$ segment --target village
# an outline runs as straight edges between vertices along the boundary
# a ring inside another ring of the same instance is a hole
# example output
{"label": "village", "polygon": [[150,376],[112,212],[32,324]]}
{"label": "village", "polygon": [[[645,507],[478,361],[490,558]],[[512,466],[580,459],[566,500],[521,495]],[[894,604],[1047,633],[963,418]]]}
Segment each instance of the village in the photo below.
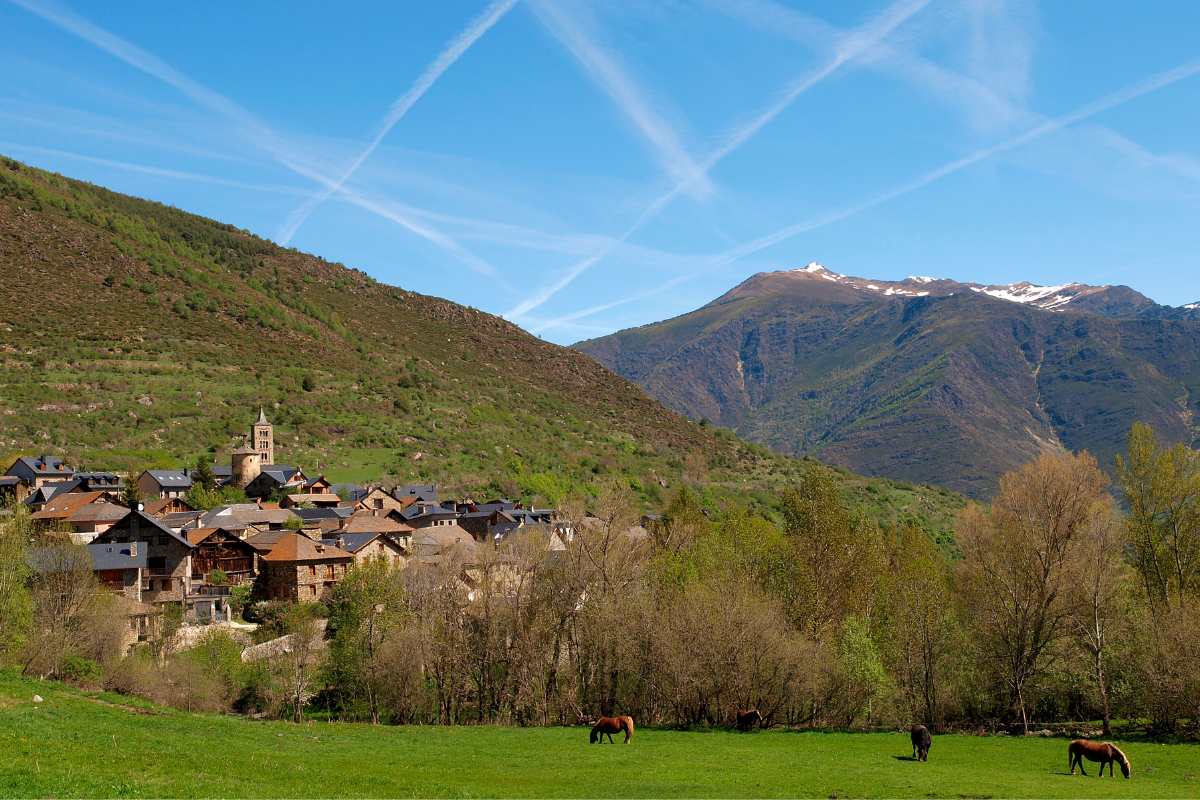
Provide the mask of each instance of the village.
{"label": "village", "polygon": [[[124,649],[129,653],[158,634],[168,608],[181,615],[184,625],[237,624],[241,607],[251,602],[309,603],[327,601],[353,565],[380,561],[395,569],[450,567],[465,599],[473,600],[481,578],[476,555],[485,546],[501,552],[517,532],[538,536],[549,553],[563,550],[572,530],[555,509],[529,507],[505,498],[484,502],[440,498],[437,485],[364,486],[332,483],[322,475],[307,475],[302,468],[276,463],[274,430],[262,408],[241,445],[232,450],[229,464],[212,464],[211,468],[149,469],[127,478],[113,472],[76,470],[51,454],[18,458],[0,478],[0,506],[24,505],[36,530],[86,548],[97,581],[118,595],[117,610],[126,617]],[[228,486],[241,490],[247,501],[199,508],[192,500]],[[55,568],[34,559],[33,568],[43,572]]]}

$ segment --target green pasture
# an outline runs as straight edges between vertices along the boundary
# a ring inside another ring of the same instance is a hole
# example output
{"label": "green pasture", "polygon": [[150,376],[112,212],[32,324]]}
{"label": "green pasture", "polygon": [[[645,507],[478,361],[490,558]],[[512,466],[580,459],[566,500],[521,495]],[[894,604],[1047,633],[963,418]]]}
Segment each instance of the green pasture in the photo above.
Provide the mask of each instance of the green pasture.
{"label": "green pasture", "polygon": [[[57,684],[31,682],[0,673],[0,797],[660,797],[1082,797],[1194,798],[1200,795],[1200,745],[1123,742],[1134,766],[1133,779],[1088,777],[1066,775],[1066,742],[1060,739],[948,736],[935,738],[929,763],[913,763],[905,734],[683,732],[639,729],[631,745],[588,745],[586,728],[378,727],[356,724],[262,722],[168,710],[120,696],[83,692]],[[45,701],[32,703],[35,691]]]}

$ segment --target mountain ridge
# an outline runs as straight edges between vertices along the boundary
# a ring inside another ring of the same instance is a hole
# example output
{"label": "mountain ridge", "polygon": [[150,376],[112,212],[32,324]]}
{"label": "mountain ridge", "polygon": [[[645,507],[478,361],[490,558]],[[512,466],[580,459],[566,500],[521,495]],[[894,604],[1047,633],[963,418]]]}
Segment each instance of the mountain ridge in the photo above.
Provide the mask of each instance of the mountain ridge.
{"label": "mountain ridge", "polygon": [[1109,465],[1134,420],[1150,422],[1172,441],[1197,442],[1196,416],[1200,409],[1200,324],[1192,309],[1161,307],[1128,287],[1042,286],[1026,283],[995,287],[925,277],[892,282],[842,276],[814,262],[799,270],[757,273],[711,302],[684,315],[573,345],[642,386],[666,405],[694,418],[707,418],[782,453],[813,456],[867,474],[945,485],[978,498],[992,493],[1000,474],[1048,449],[1089,449]]}

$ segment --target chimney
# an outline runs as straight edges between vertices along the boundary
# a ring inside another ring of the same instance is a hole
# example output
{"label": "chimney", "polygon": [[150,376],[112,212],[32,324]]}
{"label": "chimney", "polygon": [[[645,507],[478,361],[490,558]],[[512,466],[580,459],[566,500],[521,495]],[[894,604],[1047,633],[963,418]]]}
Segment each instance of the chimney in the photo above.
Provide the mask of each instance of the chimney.
{"label": "chimney", "polygon": [[322,543],[318,542],[315,545],[316,551],[319,553],[325,553],[325,547]]}
{"label": "chimney", "polygon": [[131,542],[129,547],[130,553],[130,558],[136,558],[138,554],[137,542]]}

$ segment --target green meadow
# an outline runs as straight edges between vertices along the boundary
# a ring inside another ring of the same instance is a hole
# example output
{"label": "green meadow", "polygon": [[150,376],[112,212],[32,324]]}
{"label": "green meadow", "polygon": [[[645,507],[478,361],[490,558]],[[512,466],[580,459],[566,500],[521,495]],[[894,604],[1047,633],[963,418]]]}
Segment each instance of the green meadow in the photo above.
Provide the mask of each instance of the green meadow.
{"label": "green meadow", "polygon": [[[83,692],[60,684],[32,682],[4,672],[0,677],[0,797],[381,797],[404,796],[449,797],[1068,797],[1195,798],[1200,790],[1200,745],[1123,742],[1134,766],[1133,779],[1098,777],[1093,764],[1088,777],[1066,775],[1066,741],[1059,739],[953,736],[936,737],[928,764],[911,762],[907,735],[767,732],[750,733],[638,730],[631,745],[589,745],[585,728],[387,727],[319,722],[301,725],[186,713],[111,694]],[[35,691],[45,701],[32,703]]]}

